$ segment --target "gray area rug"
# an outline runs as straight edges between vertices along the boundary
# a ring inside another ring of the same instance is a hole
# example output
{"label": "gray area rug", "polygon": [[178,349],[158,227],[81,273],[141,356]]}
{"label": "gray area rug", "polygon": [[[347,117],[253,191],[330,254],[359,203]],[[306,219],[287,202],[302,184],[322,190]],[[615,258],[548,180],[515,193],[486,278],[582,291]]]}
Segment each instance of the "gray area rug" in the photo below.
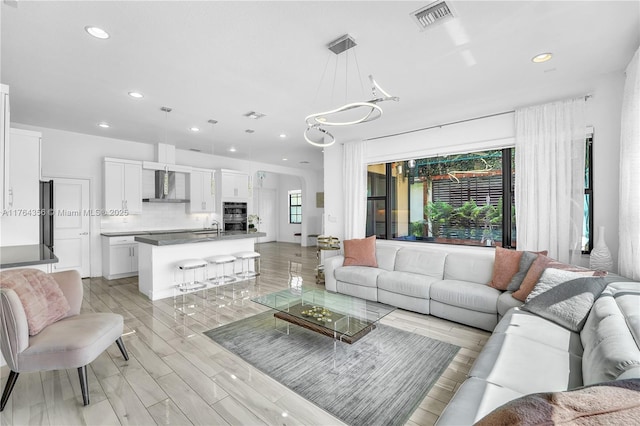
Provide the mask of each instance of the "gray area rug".
{"label": "gray area rug", "polygon": [[[334,347],[332,338],[292,325],[288,335],[274,329],[273,311],[269,311],[205,332],[207,336],[260,370],[349,425],[401,425],[405,423],[430,389],[447,367],[458,351],[459,347],[410,332],[383,325],[352,345],[339,343],[337,355],[337,369],[333,369]],[[280,320],[277,327],[286,326]]]}

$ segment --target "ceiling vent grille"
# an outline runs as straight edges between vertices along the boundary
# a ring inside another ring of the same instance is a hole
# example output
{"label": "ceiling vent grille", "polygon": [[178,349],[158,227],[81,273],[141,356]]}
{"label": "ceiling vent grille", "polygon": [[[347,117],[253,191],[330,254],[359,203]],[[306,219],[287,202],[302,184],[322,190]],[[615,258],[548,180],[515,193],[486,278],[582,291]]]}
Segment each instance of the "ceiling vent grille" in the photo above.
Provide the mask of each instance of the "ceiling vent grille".
{"label": "ceiling vent grille", "polygon": [[453,14],[450,6],[443,1],[437,1],[439,2],[432,3],[410,14],[419,27],[422,32],[428,27],[446,20],[453,18]]}

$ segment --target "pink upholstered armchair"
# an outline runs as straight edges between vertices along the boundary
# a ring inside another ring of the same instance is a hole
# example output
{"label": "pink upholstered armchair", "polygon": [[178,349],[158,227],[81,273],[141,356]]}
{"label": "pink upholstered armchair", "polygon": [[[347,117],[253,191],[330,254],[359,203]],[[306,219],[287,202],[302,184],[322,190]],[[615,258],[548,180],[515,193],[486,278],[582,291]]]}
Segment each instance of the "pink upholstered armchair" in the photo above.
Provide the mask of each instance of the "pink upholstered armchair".
{"label": "pink upholstered armchair", "polygon": [[[94,360],[115,340],[125,360],[129,358],[121,337],[123,330],[123,319],[121,315],[110,313],[92,313],[80,314],[83,295],[83,288],[80,275],[75,271],[68,271],[49,274],[55,282],[32,269],[21,269],[27,272],[6,271],[0,274],[0,314],[2,325],[0,332],[0,349],[11,371],[6,383],[0,404],[0,412],[4,409],[18,377],[19,373],[77,368],[79,376],[84,405],[89,405],[89,393],[86,366]],[[68,312],[65,303],[62,317],[47,325],[35,334],[30,316],[38,316],[31,306],[23,307],[24,288],[17,288],[15,283],[22,281],[24,276],[37,277],[44,283],[40,290],[47,291],[57,283],[69,307]]]}

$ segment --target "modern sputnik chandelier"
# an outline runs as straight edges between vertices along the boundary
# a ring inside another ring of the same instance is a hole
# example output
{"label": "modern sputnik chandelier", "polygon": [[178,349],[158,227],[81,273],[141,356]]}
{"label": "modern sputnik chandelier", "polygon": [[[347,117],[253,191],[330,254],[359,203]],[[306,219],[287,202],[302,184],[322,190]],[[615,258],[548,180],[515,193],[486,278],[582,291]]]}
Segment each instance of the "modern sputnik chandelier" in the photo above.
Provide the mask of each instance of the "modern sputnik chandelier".
{"label": "modern sputnik chandelier", "polygon": [[[337,108],[322,112],[315,113],[308,115],[305,119],[307,127],[304,133],[304,137],[307,142],[315,146],[322,147],[327,147],[333,145],[337,139],[325,128],[335,126],[347,126],[369,122],[377,119],[381,117],[383,113],[382,109],[378,104],[381,102],[390,100],[399,101],[398,97],[392,96],[382,89],[374,79],[372,75],[369,75],[370,84],[373,98],[367,101],[355,102],[351,102]],[[355,40],[350,35],[346,34],[332,42],[327,46],[329,50],[338,55],[356,46]],[[353,110],[362,110],[362,115],[358,114],[353,118],[342,120],[336,115]]]}

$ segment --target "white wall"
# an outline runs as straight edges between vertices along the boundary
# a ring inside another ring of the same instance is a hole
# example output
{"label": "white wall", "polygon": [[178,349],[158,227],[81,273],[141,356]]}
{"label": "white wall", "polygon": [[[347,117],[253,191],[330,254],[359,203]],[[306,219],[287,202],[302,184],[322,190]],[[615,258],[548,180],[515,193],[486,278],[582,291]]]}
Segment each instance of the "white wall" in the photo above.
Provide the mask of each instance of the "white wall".
{"label": "white wall", "polygon": [[[617,207],[620,203],[619,195],[620,141],[622,96],[624,84],[624,72],[617,72],[602,76],[592,91],[593,96],[587,103],[587,120],[594,128],[593,156],[594,176],[594,227],[597,233],[598,226],[605,226],[606,242],[612,254],[614,270],[617,270],[617,264],[619,245],[619,212]],[[584,260],[583,264],[588,265],[588,260]]]}
{"label": "white wall", "polygon": [[[615,266],[617,262],[618,246],[619,161],[620,122],[624,76],[621,71],[602,76],[591,92],[592,96],[587,103],[587,124],[594,126],[594,222],[596,229],[600,224],[606,227],[607,244],[610,248]],[[365,161],[369,164],[482,149],[495,149],[514,145],[515,129],[513,113],[463,123],[366,142]],[[325,233],[343,238],[344,234],[344,212],[342,176],[342,146],[338,144],[325,149],[325,174],[324,178],[325,196]],[[471,117],[458,117],[458,120],[465,120]],[[583,258],[583,264],[588,264],[588,258]],[[558,99],[549,99],[550,103]]]}
{"label": "white wall", "polygon": [[[320,234],[323,208],[316,208],[316,192],[323,192],[322,182],[323,172],[316,173],[314,183],[318,186],[304,185],[304,178],[298,176],[268,172],[262,183],[254,176],[254,186],[257,188],[260,184],[263,189],[272,189],[276,191],[277,214],[275,219],[276,225],[276,241],[299,243],[303,246],[311,245],[315,244],[315,240],[301,237],[294,237],[294,233],[303,233],[303,227],[306,231],[303,235],[312,234]],[[303,204],[303,224],[288,224],[288,190],[302,190]]]}
{"label": "white wall", "polygon": [[325,192],[324,197],[324,205],[323,225],[322,235],[338,237],[341,241],[345,236],[344,227],[344,198],[343,175],[343,145],[337,143],[329,147],[324,148],[324,162],[325,166],[324,181]]}
{"label": "white wall", "polygon": [[[278,241],[285,242],[302,243],[301,237],[295,237],[294,233],[301,233],[302,225],[300,224],[289,224],[288,207],[288,191],[301,190],[301,179],[295,176],[281,175],[279,177],[279,191],[277,196],[278,214]],[[303,196],[303,205],[307,203],[306,197]]]}
{"label": "white wall", "polygon": [[[42,176],[49,177],[84,178],[90,180],[91,202],[91,210],[103,207],[103,158],[110,157],[144,161],[152,161],[156,160],[155,145],[70,132],[61,130],[11,123],[13,127],[42,132]],[[143,203],[143,214],[139,216],[101,218],[91,217],[91,276],[98,276],[102,275],[100,233],[102,229],[111,230],[166,229],[173,227],[200,227],[216,215],[187,215],[184,205],[169,206]],[[176,149],[176,164],[213,169],[218,168],[235,169],[254,175],[256,171],[262,170],[272,173],[300,176],[303,192],[314,193],[323,185],[316,172],[194,152]],[[303,206],[303,213],[312,217],[321,215],[311,206]],[[304,224],[301,230],[305,236],[308,233]],[[250,200],[248,213],[252,213],[252,200]]]}

